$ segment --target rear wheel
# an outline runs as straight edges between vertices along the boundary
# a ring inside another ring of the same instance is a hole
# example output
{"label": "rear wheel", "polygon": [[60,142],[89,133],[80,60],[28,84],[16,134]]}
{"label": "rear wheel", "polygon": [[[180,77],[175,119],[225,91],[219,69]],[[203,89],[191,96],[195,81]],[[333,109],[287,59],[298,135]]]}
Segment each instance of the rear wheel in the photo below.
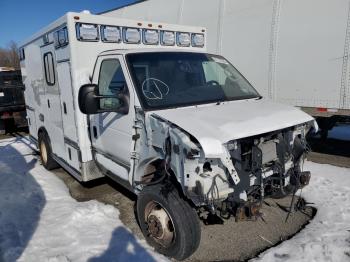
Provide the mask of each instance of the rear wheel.
{"label": "rear wheel", "polygon": [[168,190],[161,184],[150,186],[146,186],[142,191],[138,197],[137,206],[137,215],[141,229],[148,243],[156,249],[160,253],[178,260],[182,260],[188,257],[194,253],[198,247],[200,242],[201,232],[199,220],[196,212],[184,199],[179,196],[178,192],[174,189]]}
{"label": "rear wheel", "polygon": [[47,170],[51,170],[55,168],[60,167],[54,159],[53,160],[51,146],[50,141],[46,133],[43,132],[39,134],[38,143],[40,154],[41,161],[43,165]]}

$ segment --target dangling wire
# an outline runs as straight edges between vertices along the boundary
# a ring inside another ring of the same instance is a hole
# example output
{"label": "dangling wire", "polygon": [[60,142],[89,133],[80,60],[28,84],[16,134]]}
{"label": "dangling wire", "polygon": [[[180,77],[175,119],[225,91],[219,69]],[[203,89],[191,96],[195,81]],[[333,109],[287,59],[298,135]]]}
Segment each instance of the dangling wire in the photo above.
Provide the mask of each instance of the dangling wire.
{"label": "dangling wire", "polygon": [[209,193],[211,196],[211,203],[213,207],[214,205],[214,200],[218,201],[220,200],[219,191],[216,180],[217,176],[218,177],[225,183],[227,183],[227,180],[223,178],[220,174],[217,174],[213,177],[212,182],[212,183],[206,195],[208,200],[209,200]]}

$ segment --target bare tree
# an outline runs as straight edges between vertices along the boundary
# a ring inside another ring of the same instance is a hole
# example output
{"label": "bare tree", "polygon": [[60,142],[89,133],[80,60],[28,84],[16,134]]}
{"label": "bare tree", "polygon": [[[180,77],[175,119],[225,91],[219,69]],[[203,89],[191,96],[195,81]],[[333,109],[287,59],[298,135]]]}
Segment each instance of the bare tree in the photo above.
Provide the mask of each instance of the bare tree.
{"label": "bare tree", "polygon": [[17,44],[13,41],[11,41],[8,46],[9,54],[9,59],[12,66],[17,69],[20,69],[20,62],[18,52],[18,48]]}
{"label": "bare tree", "polygon": [[6,66],[6,67],[10,66],[10,61],[8,59],[7,50],[3,48],[0,48],[0,66]]}
{"label": "bare tree", "polygon": [[13,41],[11,41],[7,46],[6,48],[0,48],[0,66],[11,67],[18,69],[20,68],[20,63],[18,53],[18,49],[17,44]]}

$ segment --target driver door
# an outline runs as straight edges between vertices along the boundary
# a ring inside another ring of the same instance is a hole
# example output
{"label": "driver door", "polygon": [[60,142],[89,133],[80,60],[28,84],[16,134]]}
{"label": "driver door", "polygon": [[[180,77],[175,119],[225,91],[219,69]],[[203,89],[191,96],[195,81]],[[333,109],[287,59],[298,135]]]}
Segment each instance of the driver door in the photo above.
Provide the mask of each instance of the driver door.
{"label": "driver door", "polygon": [[128,75],[123,57],[120,55],[112,55],[110,56],[101,56],[98,58],[93,79],[93,83],[98,85],[99,95],[116,96],[116,98],[104,98],[100,100],[100,108],[110,110],[119,106],[122,102],[117,97],[119,92],[128,92],[130,97],[129,112],[125,114],[124,113],[108,112],[96,114],[90,116],[90,131],[93,149],[96,161],[103,167],[118,177],[124,180],[128,180],[130,165],[132,142],[132,133],[134,114],[134,101],[133,92],[130,90],[131,84],[130,80],[126,77]]}

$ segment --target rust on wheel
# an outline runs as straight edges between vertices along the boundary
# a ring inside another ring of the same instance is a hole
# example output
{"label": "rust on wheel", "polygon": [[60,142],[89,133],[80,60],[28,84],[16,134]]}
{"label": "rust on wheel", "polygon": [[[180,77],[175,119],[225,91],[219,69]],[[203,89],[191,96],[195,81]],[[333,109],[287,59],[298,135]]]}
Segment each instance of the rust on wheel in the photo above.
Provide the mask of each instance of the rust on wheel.
{"label": "rust on wheel", "polygon": [[171,218],[166,210],[157,202],[152,201],[147,204],[145,211],[145,221],[147,225],[148,234],[154,241],[166,248],[170,246],[173,242],[175,238],[175,232],[173,223]]}

